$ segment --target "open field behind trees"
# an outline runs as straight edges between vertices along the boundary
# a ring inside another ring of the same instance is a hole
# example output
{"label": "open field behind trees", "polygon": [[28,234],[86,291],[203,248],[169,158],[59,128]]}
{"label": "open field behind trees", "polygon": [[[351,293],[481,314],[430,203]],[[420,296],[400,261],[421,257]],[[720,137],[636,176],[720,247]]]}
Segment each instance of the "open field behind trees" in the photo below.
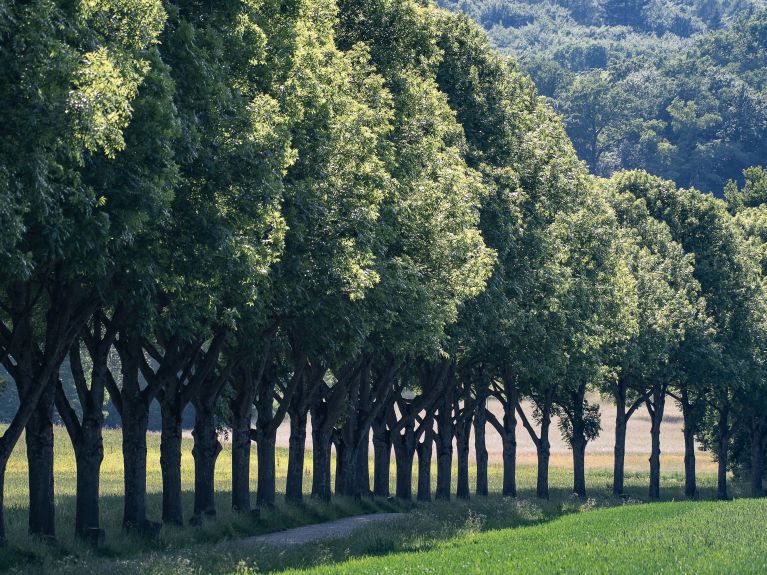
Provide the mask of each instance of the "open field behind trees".
{"label": "open field behind trees", "polygon": [[[519,501],[501,499],[502,466],[496,463],[489,464],[490,497],[461,502],[419,504],[374,498],[353,499],[337,496],[330,504],[309,500],[302,506],[287,506],[282,501],[288,452],[278,447],[276,461],[277,507],[262,509],[260,520],[232,512],[229,503],[231,479],[231,444],[225,440],[216,467],[217,517],[194,529],[165,526],[157,543],[121,532],[123,466],[119,430],[106,430],[101,489],[101,519],[108,536],[105,549],[96,552],[77,540],[67,527],[74,522],[75,467],[71,445],[63,429],[55,428],[56,520],[60,535],[56,545],[45,545],[27,536],[28,480],[24,443],[20,442],[10,461],[5,485],[9,547],[0,551],[0,569],[10,567],[19,572],[39,573],[235,573],[240,562],[263,571],[333,562],[360,555],[424,549],[473,535],[479,531],[539,523],[582,510],[620,505],[624,502],[610,495],[612,456],[599,452],[588,457],[587,479],[590,499],[586,502],[572,496],[572,459],[562,448],[556,448],[552,460],[550,501],[535,500],[536,469],[521,456],[518,471]],[[326,521],[353,514],[407,511],[406,525],[375,525],[373,534],[365,530],[346,539],[309,545],[290,551],[244,547],[236,542],[241,537]],[[148,517],[158,519],[161,513],[160,434],[148,434]],[[646,454],[634,453],[626,460],[633,467],[646,469],[626,474],[626,495],[636,503],[646,498],[648,480]],[[662,495],[664,500],[683,499],[684,475],[678,471],[677,454],[670,453],[663,460]],[[183,441],[182,471],[184,512],[191,516],[194,479],[190,438]],[[716,475],[704,472],[698,474],[701,498],[715,497]],[[311,454],[307,451],[304,488],[311,486]],[[252,490],[256,489],[257,464],[254,457],[251,464]],[[744,492],[739,482],[732,485],[735,497]],[[709,467],[702,453],[700,469]],[[472,466],[470,472],[473,485],[476,468]],[[669,426],[669,435],[679,430]]]}

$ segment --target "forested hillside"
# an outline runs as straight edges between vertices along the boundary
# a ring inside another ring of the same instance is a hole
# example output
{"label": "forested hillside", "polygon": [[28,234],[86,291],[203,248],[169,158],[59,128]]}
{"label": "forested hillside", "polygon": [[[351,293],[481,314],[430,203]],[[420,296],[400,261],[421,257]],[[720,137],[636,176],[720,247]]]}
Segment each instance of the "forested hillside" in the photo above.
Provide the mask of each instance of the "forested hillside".
{"label": "forested hillside", "polygon": [[764,163],[767,152],[767,16],[763,0],[732,2],[717,0],[586,0],[580,1],[438,0],[442,6],[463,11],[482,24],[495,47],[518,58],[523,68],[533,76],[541,93],[553,99],[555,107],[562,115],[579,156],[597,173],[606,176],[619,169],[641,168],[675,181],[679,186],[691,186],[720,195],[728,179],[742,180],[743,169]]}

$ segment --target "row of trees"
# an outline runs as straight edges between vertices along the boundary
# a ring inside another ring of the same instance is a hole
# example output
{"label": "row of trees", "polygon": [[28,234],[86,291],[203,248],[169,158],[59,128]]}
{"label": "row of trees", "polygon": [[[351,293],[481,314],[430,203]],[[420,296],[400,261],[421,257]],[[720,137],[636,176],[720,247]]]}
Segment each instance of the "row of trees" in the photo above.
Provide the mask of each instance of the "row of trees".
{"label": "row of trees", "polygon": [[[312,496],[331,498],[331,449],[336,451],[336,493],[388,495],[391,453],[396,461],[396,496],[411,499],[413,462],[418,453],[418,498],[430,499],[432,445],[437,445],[437,498],[450,498],[454,439],[458,450],[458,496],[469,496],[469,443],[473,427],[478,457],[478,494],[488,493],[485,429],[489,422],[504,438],[504,495],[515,495],[515,437],[518,420],[539,448],[538,496],[548,497],[549,426],[556,415],[573,450],[576,494],[585,495],[585,445],[599,433],[599,410],[588,401],[593,389],[616,398],[618,409],[615,492],[621,493],[626,421],[644,405],[653,417],[651,496],[659,496],[659,434],[665,401],[672,396],[682,405],[688,442],[688,496],[695,496],[694,436],[712,444],[720,462],[719,495],[725,497],[729,455],[750,466],[755,492],[760,491],[765,438],[764,331],[764,174],[754,169],[745,188],[729,185],[727,203],[640,173],[622,174],[609,181],[590,179],[558,120],[514,64],[491,53],[483,33],[467,20],[414,0],[286,0],[162,3],[158,0],[101,0],[93,2],[9,2],[0,8],[0,259],[0,359],[16,386],[20,407],[0,438],[0,483],[12,451],[25,429],[29,476],[29,532],[54,537],[53,424],[56,409],[71,439],[77,463],[76,533],[87,536],[99,527],[99,489],[104,405],[108,398],[121,415],[126,530],[154,531],[146,510],[146,434],[150,404],[161,406],[162,521],[182,525],[181,482],[182,412],[194,406],[195,518],[214,514],[214,478],[221,423],[232,429],[232,507],[249,510],[251,442],[258,448],[257,504],[275,503],[275,442],[278,427],[289,417],[291,431],[286,500],[301,501],[307,421],[312,417]],[[68,393],[59,374],[67,361],[76,393]],[[503,422],[485,408],[493,396],[504,405]],[[372,433],[375,465],[370,489],[368,441]],[[520,407],[524,398],[537,406],[533,420]]]}

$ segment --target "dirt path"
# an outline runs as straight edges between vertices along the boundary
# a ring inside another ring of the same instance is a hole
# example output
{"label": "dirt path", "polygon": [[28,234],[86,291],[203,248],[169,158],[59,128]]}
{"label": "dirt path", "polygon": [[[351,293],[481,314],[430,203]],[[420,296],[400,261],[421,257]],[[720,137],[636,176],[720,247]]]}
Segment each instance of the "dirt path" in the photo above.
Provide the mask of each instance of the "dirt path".
{"label": "dirt path", "polygon": [[245,538],[235,542],[237,546],[249,546],[260,545],[283,546],[306,544],[325,540],[343,538],[364,527],[378,523],[392,521],[403,518],[405,513],[379,513],[364,515],[352,516],[333,521],[310,525],[279,532]]}

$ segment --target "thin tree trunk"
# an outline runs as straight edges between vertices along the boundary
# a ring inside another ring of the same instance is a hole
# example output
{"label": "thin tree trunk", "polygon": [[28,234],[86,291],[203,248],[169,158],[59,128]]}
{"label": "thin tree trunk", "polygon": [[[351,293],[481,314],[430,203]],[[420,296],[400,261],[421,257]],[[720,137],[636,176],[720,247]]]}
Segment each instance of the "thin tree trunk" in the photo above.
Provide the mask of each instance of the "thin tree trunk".
{"label": "thin tree trunk", "polygon": [[28,421],[26,427],[26,438],[28,469],[29,499],[29,533],[32,535],[55,538],[55,513],[54,496],[53,451],[54,441],[52,417],[55,393],[55,379],[52,379],[47,388],[42,394],[34,411]]}
{"label": "thin tree trunk", "polygon": [[236,413],[233,409],[232,424],[232,507],[235,511],[246,512],[251,510],[250,491],[250,475],[251,441],[250,431],[252,398],[248,404],[248,408]]}
{"label": "thin tree trunk", "polygon": [[759,417],[754,417],[752,421],[750,443],[751,441],[751,475],[750,480],[752,497],[760,497],[764,494],[763,487],[763,479],[765,462],[764,461],[764,449],[765,425]]}
{"label": "thin tree trunk", "polygon": [[469,474],[469,433],[462,432],[457,434],[457,477],[456,498],[466,500],[470,499]]}
{"label": "thin tree trunk", "polygon": [[163,491],[162,496],[162,519],[164,523],[183,525],[182,490],[181,463],[182,428],[182,414],[183,408],[178,401],[161,401],[161,430],[160,461]]}
{"label": "thin tree trunk", "polygon": [[257,505],[270,507],[275,505],[276,497],[276,428],[265,431],[257,432],[257,439],[256,437],[258,466],[257,475]]}
{"label": "thin tree trunk", "polygon": [[396,467],[396,497],[401,500],[406,501],[412,500],[412,472],[415,449],[415,438],[412,428],[405,428],[406,437],[400,440],[394,442],[394,447]]}
{"label": "thin tree trunk", "polygon": [[484,497],[488,496],[489,492],[488,469],[488,453],[486,445],[486,420],[487,400],[485,394],[478,399],[474,421],[475,454],[477,470],[476,483],[476,495]]}
{"label": "thin tree trunk", "polygon": [[355,496],[370,496],[372,493],[370,489],[369,449],[369,437],[363,437],[357,451],[355,467]]}
{"label": "thin tree trunk", "polygon": [[431,501],[431,470],[434,440],[434,433],[431,421],[430,421],[424,432],[422,441],[418,443],[417,449],[418,455],[418,482],[417,497],[418,501],[426,502]]}
{"label": "thin tree trunk", "polygon": [[551,399],[554,392],[547,392],[542,413],[542,417],[539,443],[537,447],[537,471],[536,494],[538,498],[545,499],[549,499],[549,483],[548,479],[549,475],[550,445],[549,435],[551,419]]}
{"label": "thin tree trunk", "polygon": [[580,433],[579,436],[573,438],[572,445],[574,475],[573,488],[574,493],[580,497],[586,498],[585,469],[585,451],[587,442],[584,436]]}
{"label": "thin tree trunk", "polygon": [[625,451],[627,424],[626,411],[625,390],[621,389],[615,394],[616,408],[614,458],[613,485],[613,495],[620,496],[624,495],[625,472]]}
{"label": "thin tree trunk", "polygon": [[217,459],[222,449],[216,428],[213,402],[203,401],[194,401],[195,413],[195,423],[192,433],[194,440],[193,453],[195,472],[194,495],[194,515],[199,517],[203,514],[210,517],[216,515],[215,500],[215,468]]}
{"label": "thin tree trunk", "polygon": [[435,496],[436,500],[450,501],[451,491],[453,447],[454,430],[453,411],[453,386],[449,386],[440,403],[436,420],[437,424],[436,442],[437,446],[437,475]]}
{"label": "thin tree trunk", "polygon": [[651,444],[650,467],[650,476],[649,495],[650,499],[655,500],[660,499],[660,464],[661,446],[660,441],[661,427],[665,406],[665,390],[657,385],[653,387],[652,398],[652,404],[648,404],[648,410],[651,417]]}
{"label": "thin tree trunk", "polygon": [[727,488],[727,477],[729,438],[730,431],[729,428],[729,414],[727,408],[720,410],[719,415],[718,429],[719,433],[718,442],[718,462],[717,485],[717,498],[721,500],[729,500]]}
{"label": "thin tree trunk", "polygon": [[683,388],[681,394],[681,405],[683,414],[684,456],[685,480],[685,496],[689,499],[693,500],[698,498],[696,479],[695,430],[696,432],[696,424],[692,410],[692,406],[689,401],[689,396],[686,388]]}
{"label": "thin tree trunk", "polygon": [[391,454],[392,447],[390,433],[383,420],[378,419],[374,422],[373,429],[374,467],[374,495],[380,497],[389,497],[390,493],[390,476]]}
{"label": "thin tree trunk", "polygon": [[286,487],[286,501],[290,503],[300,503],[303,499],[303,478],[305,455],[305,450],[307,419],[306,414],[293,411],[289,414],[290,420],[290,430],[288,463]]}
{"label": "thin tree trunk", "polygon": [[313,459],[313,479],[311,497],[325,502],[330,501],[331,495],[331,451],[332,439],[330,434],[324,435],[319,432],[320,425],[315,425],[315,421],[313,416],[312,425]]}

